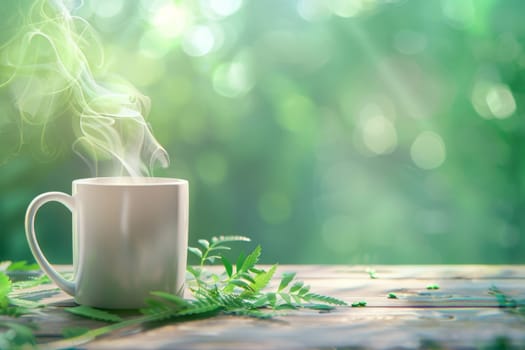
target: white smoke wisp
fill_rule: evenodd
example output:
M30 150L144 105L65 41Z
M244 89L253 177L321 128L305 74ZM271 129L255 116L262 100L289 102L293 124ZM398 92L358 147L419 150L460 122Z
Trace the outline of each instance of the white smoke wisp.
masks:
M26 12L11 38L0 46L0 86L8 89L13 99L13 104L18 112L21 137L19 142L26 143L23 134L25 125L39 126L41 131L41 147L45 148L45 138L48 126L69 122L76 137L72 149L88 163L93 174L99 176L151 176L153 167L158 164L166 168L169 163L168 154L155 138L145 118L150 111L150 100L125 81L109 76L103 72L103 51L91 26L80 17L73 16L62 1L37 0L27 9L18 8L18 16Z

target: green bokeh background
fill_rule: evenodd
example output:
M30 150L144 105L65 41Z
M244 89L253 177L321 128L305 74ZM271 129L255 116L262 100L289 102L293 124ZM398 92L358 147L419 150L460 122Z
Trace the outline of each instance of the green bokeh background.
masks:
M525 79L524 20L525 2L506 0L381 1L377 0L159 1L87 0L73 12L89 21L99 34L106 53L107 72L126 78L153 101L148 120L157 139L170 153L171 167L154 171L156 176L182 177L190 181L190 242L220 234L245 234L264 247L263 262L298 263L525 263L525 128L523 110ZM72 127L59 121L48 126L55 135L57 151L52 157L41 152L38 141L28 138L18 153L0 166L0 260L32 259L23 232L24 212L35 195L52 190L70 192L72 179L91 176L88 167L71 151ZM37 228L44 251L53 263L71 262L71 215L58 204L50 204L40 211ZM13 109L8 93L4 88L0 102L1 120ZM16 148L0 123L1 146Z

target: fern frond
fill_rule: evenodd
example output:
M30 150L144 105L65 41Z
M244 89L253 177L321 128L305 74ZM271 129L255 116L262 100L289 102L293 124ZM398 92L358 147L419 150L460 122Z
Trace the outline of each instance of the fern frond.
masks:
M267 271L263 271L257 274L254 278L255 281L250 285L254 293L257 293L266 287L273 277L275 273L277 268L277 264L275 264Z
M173 315L173 317L179 317L192 316L206 314L218 312L222 309L220 305L204 305L196 307L191 307L185 310L181 311L178 312Z
M284 273L283 273L281 281L279 286L278 289L279 292L288 286L291 281L295 278L296 273L295 272L289 273L291 272L286 272Z
M344 301L334 297L326 296L314 293L308 293L301 297L305 300L308 301L316 301L321 302L327 304L338 305L342 306L349 305Z
M244 260L239 270L239 272L245 272L255 266L259 260L261 253L262 250L260 245L258 245Z
M122 321L121 317L115 314L102 310L83 305L75 307L64 308L65 311L81 316L103 321L110 322L120 322Z

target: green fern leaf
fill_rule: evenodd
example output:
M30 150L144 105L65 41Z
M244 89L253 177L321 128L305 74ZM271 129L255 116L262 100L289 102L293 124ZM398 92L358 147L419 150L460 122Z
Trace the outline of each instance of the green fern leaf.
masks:
M188 247L188 251L193 254L197 256L200 259L202 259L203 254L201 250L199 248L193 247Z
M233 268L232 263L223 256L221 256L221 259L224 267L229 278L230 277L231 277L233 272Z
M222 306L227 309L234 309L243 308L247 307L248 304L243 300L243 298L238 295L237 295L222 294L218 297Z
M297 292L297 295L302 296L308 293L310 289L310 286L308 285L304 286Z
M325 303L326 304L339 305L343 306L344 305L348 305L346 302L337 298L328 296L321 295L314 293L309 293L303 296L303 300L311 301L311 300Z
M242 280L237 279L233 279L228 282L229 284L237 286L245 290L247 290L252 291L251 286L246 282Z
M277 267L277 265L273 265L267 272L263 271L255 276L254 280L255 280L251 285L252 290L256 293L260 291L266 287L273 277L276 271Z
M270 292L271 293L267 293L266 296L271 307L275 308L277 300L276 295L276 293Z
M104 310L98 309L83 305L75 307L64 308L65 311L81 316L98 320L109 322L119 322L123 320L117 315Z
M293 304L287 303L282 303L284 304L280 304L274 307L275 310L294 310L298 308L298 307Z
M268 297L265 295L263 295L258 298L258 299L253 302L252 306L255 308L260 308L265 306L268 302Z
M241 252L238 257L236 263L236 272L239 273L237 272L241 271L241 267L242 267L245 260L245 256L243 252Z
M180 311L173 315L176 317L192 316L211 313L217 312L221 310L221 306L219 305L203 305L205 306L196 307L192 307L188 309L181 311Z
M279 292L286 288L293 279L295 278L296 274L295 272L286 272L284 273L283 273L281 281L279 286L278 289Z
M291 294L292 293L296 292L302 288L304 284L305 283L301 281L297 281L299 282L294 283L290 289Z
M261 253L261 247L259 244L246 258L243 263L239 271L243 271L243 272L247 271L254 266L258 261L260 257Z
M8 303L8 299L7 297L9 293L11 290L11 282L10 280L5 273L1 272L0 273L0 309L7 307Z
M250 274L246 272L247 273L242 273L238 276L241 278L253 284L254 282L255 284L255 279Z
M204 239L199 239L198 242L205 250L209 249L210 245L209 241Z
M21 261L13 262L7 267L6 271L35 271L40 269L39 265L37 264L27 264L27 261L23 260Z
M62 336L65 338L70 338L79 336L84 334L88 332L91 329L84 327L66 327L62 329Z
M279 295L286 303L291 305L292 303L291 296L286 293L281 293L283 292L279 293Z
M301 296L300 296L296 294L292 294L290 295L295 302L295 303L299 305L303 305L302 301Z

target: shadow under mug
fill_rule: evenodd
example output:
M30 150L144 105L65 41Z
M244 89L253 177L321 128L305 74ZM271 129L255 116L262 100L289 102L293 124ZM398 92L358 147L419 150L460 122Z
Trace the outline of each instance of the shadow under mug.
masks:
M189 201L188 181L179 179L161 178L101 177L73 180L71 195L60 192L50 192L39 195L28 206L25 221L26 236L33 255L44 272L63 290L74 297L77 303L101 308L128 309L141 307L151 291L163 291L183 296L186 268L188 231ZM56 201L64 205L73 213L73 281L65 280L50 264L39 247L34 228L35 216L40 207L49 201Z

